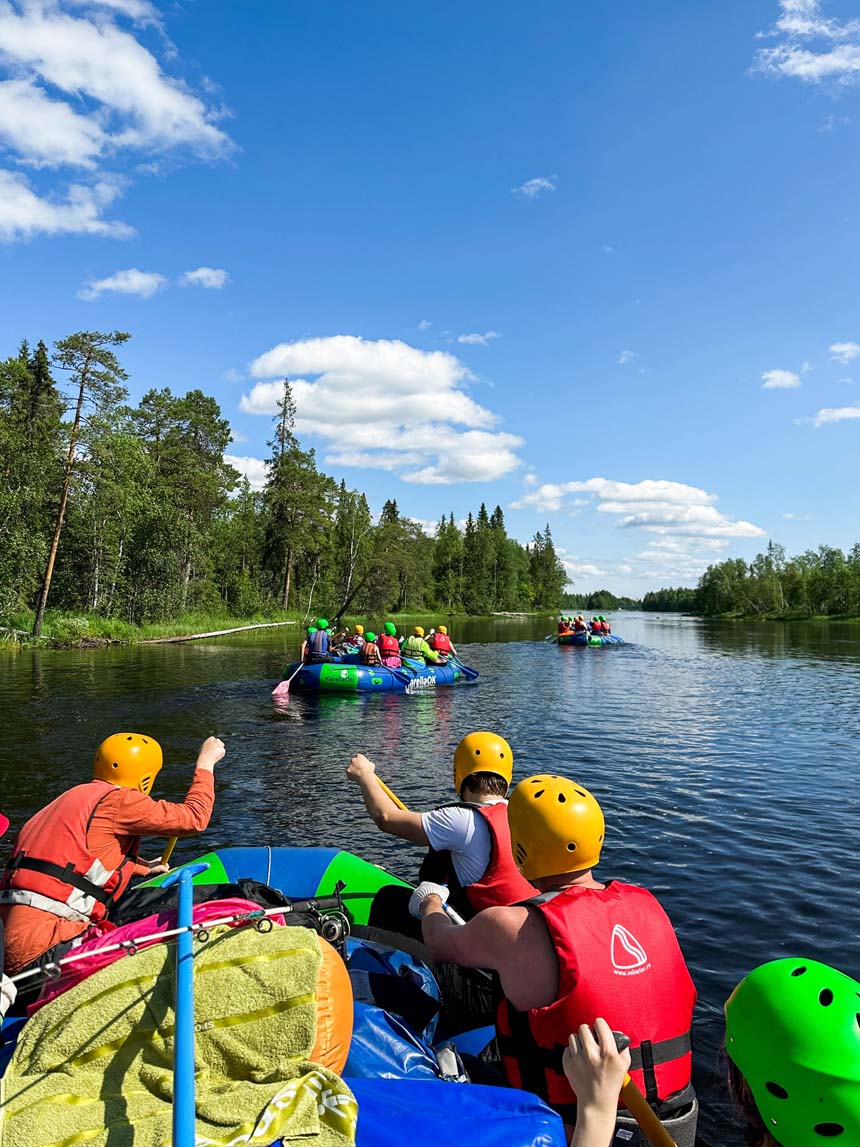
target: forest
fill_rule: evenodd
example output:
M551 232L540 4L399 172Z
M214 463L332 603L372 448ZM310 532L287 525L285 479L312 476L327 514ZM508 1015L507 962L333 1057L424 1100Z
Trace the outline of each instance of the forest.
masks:
M835 547L824 546L787 558L784 546L771 542L765 551L748 563L742 559L731 559L709 566L695 589L683 588L662 589L645 595L641 608L653 611L682 611L708 616L731 614L746 616L767 615L794 616L860 616L860 543L855 544L847 553Z
M83 331L56 342L52 353L42 340L32 349L26 342L0 365L0 607L0 623L40 634L53 617L74 617L83 631L89 618L115 619L136 626L199 614L240 618L321 612L381 614L430 610L458 613L558 609L567 579L547 525L527 546L508 536L502 510L482 505L460 525L451 513L441 516L433 538L388 499L375 518L364 494L320 471L313 449L304 449L295 432L296 407L286 378L272 430L264 489L257 491L225 461L232 431L216 400L197 389L179 395L168 387L150 390L132 406L120 353L130 334Z

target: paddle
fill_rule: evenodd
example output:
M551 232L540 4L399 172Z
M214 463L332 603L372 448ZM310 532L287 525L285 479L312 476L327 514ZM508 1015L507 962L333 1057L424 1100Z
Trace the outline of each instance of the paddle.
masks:
M178 840L178 837L174 837L167 840L164 847L161 858L161 863L165 865L169 865L169 862Z
M472 681L478 678L479 672L466 665L460 660L459 656L455 655L450 658L450 659L459 669L462 674L467 680Z
M300 662L297 668L289 678L281 681L272 692L272 696L277 697L284 696L289 694L289 686L291 682L298 674L304 666L304 662Z
M677 1145L659 1119L630 1075L626 1074L621 1090L621 1098L628 1111L632 1114L641 1130L653 1147L677 1147ZM630 1045L630 1039L624 1033L613 1032L617 1048L621 1052Z

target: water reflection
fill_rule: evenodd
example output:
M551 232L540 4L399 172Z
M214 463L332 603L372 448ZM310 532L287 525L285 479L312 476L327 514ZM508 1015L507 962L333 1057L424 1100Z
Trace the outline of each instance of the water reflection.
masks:
M276 707L270 691L298 647L298 636L279 630L197 644L88 651L0 653L2 809L17 824L65 787L87 777L98 740L119 728L143 729L162 740L168 755L158 795L176 798L184 793L198 743L213 731L228 742L213 822L203 840L179 846L185 858L217 843L319 843L351 848L405 876L414 875L418 852L375 831L343 770L358 749L376 759L381 775L408 804L419 809L451 798L451 755L460 736L474 728L497 728L514 745L517 778L537 770L563 771L590 786L605 807L608 825L604 872L647 885L660 896L678 928L701 996L696 1025L696 1079L702 1088L713 1078L722 1031L722 1004L736 979L761 960L787 954L818 956L856 975L860 966L856 897L860 866L853 833L860 811L857 746L860 729L860 625L849 623L714 623L672 616L616 614L613 626L630 644L606 649L560 648L540 640L554 628L549 618L452 622L453 641L482 673L478 686L401 695L292 696ZM727 1110L711 1101L704 1123L714 1142L732 1143Z

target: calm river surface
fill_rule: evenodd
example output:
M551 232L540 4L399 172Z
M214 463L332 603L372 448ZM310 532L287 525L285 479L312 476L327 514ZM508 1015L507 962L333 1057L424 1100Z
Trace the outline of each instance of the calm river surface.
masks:
M601 873L644 884L660 897L675 924L700 993L695 1036L697 1081L706 1107L703 1130L715 1144L733 1142L729 1118L714 1083L722 1034L722 1004L738 978L762 960L790 954L818 957L860 977L858 824L860 820L860 625L835 623L705 623L691 618L615 614L613 629L630 643L610 649L560 648L540 641L552 628L544 619L502 619L454 624L452 634L466 661L482 672L479 685L408 696L293 697L275 708L269 693L298 646L295 630L282 629L197 643L84 651L0 653L0 807L14 827L65 787L89 778L94 749L104 736L123 729L156 735L167 752L155 795L180 798L188 781L197 744L212 732L227 742L213 821L204 838L176 850L186 858L222 843L326 844L351 849L407 878L415 875L418 851L380 835L365 816L358 790L345 781L344 769L354 751L365 751L406 804L421 808L450 798L452 750L464 734L479 727L498 730L513 744L517 778L543 769L566 773L593 789L607 814L607 839Z

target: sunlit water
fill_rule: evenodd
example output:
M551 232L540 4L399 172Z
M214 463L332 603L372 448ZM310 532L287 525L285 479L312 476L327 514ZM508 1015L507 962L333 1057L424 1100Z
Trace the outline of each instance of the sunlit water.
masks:
M343 775L351 754L364 750L406 804L421 808L450 798L452 749L467 731L488 726L504 734L514 746L517 777L545 769L570 774L595 791L609 822L602 874L642 883L659 896L676 926L700 993L696 1029L696 1078L705 1102L704 1131L716 1143L732 1142L728 1116L715 1083L722 1032L722 1004L737 979L762 960L792 953L817 957L860 976L860 933L856 903L860 872L856 838L860 798L857 745L860 728L860 627L848 624L710 624L674 616L618 614L613 628L630 642L621 648L583 649L543 644L548 621L521 619L470 622L454 627L453 639L481 676L479 684L406 696L294 696L275 707L269 693L295 649L295 633L287 629L200 643L86 651L0 653L1 807L16 826L65 787L88 778L94 748L105 735L123 729L147 731L163 741L168 759L156 795L179 798L190 776L196 745L211 732L228 742L212 824L204 837L177 850L185 858L220 843L326 844L351 849L407 877L415 876L417 850L380 835L365 815L358 791Z

